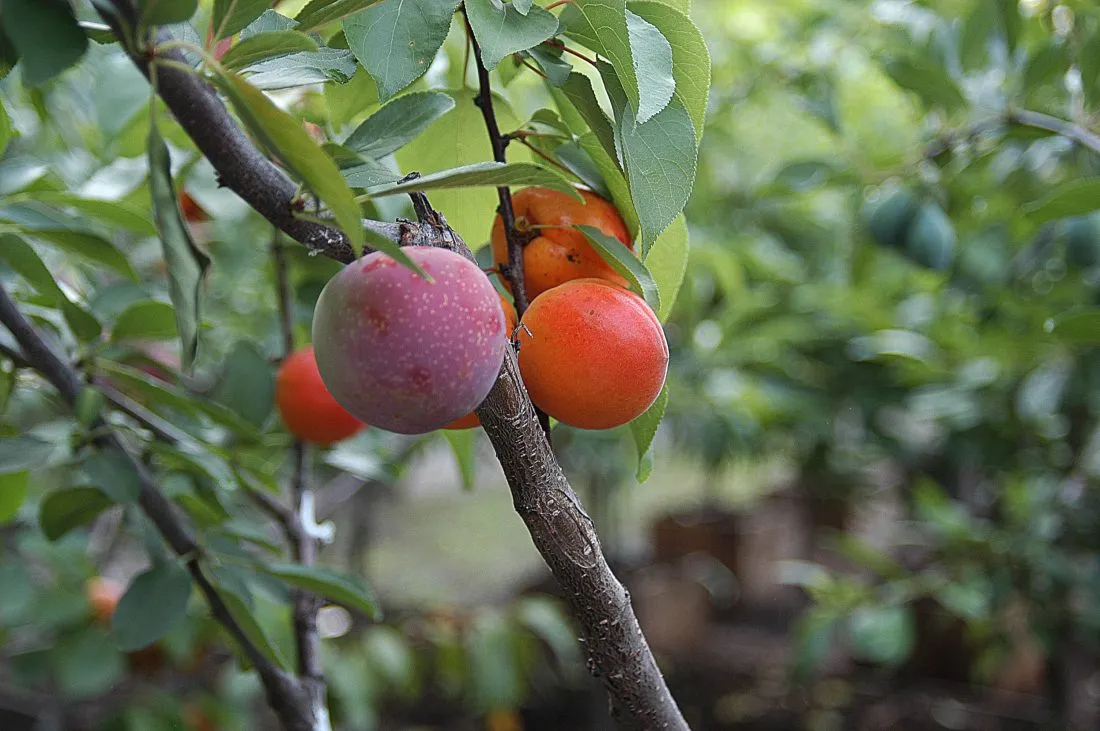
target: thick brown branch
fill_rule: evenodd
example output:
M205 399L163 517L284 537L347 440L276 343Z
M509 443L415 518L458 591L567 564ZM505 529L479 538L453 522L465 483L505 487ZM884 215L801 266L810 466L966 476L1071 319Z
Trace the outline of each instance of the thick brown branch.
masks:
M173 551L184 559L194 581L208 602L212 614L246 654L260 676L270 704L288 731L313 731L315 727L306 713L305 690L295 679L275 666L249 639L203 572L199 559L199 550L190 532L172 504L160 490L149 470L117 433L100 418L91 425L91 431L100 435L95 440L100 447L116 451L126 459L138 477L140 488L138 504ZM0 285L0 323L7 327L18 343L28 364L44 376L71 407L75 405L84 383L74 368L53 350L36 328L23 316L6 290Z

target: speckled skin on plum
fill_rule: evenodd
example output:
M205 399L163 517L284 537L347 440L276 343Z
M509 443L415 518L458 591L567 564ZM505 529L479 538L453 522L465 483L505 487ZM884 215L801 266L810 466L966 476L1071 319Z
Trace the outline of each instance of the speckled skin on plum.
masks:
M370 424L396 433L419 434L440 428L475 409L487 395L498 375L507 345L505 316L497 293L485 274L475 265L459 255L441 248L409 247L404 251L434 279L431 283L379 251L346 266L324 288L317 303L312 332L317 363L324 383L339 403L352 414Z

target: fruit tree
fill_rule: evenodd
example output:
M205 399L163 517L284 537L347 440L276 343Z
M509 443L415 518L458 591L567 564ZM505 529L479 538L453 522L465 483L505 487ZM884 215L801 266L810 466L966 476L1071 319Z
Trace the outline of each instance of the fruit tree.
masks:
M287 731L331 729L318 615L325 602L370 619L378 606L362 579L320 566L318 552L333 536L315 514L317 473L350 460L344 444L481 424L507 478L516 510L561 588L581 632L587 666L606 688L615 720L624 729L687 729L635 618L628 594L608 567L592 524L561 470L550 440L550 417L587 430L623 426L644 464L668 399L664 386L669 353L662 328L685 275L688 241L682 210L691 195L710 82L710 56L685 0L291 0L4 0L0 5L0 293L0 518L55 543L89 541L88 560L105 561L104 530L137 549L146 559L119 593L101 580L88 590L96 616L112 616L110 627L80 625L83 657L103 658L97 677L56 669L60 678L108 685L122 653L157 647L177 656L184 627L215 625L263 687L271 711ZM259 606L274 595L291 650L270 639ZM197 728L214 724L200 706L185 703L179 715ZM152 357L148 342L176 342L171 358ZM264 530L245 530L238 518L263 515Z

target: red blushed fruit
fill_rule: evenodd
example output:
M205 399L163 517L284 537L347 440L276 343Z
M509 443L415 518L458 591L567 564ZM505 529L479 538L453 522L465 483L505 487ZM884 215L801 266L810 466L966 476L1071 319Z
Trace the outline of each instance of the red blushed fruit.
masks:
M178 194L180 209L185 220L192 223L202 223L210 220L209 216L201 206L185 191L181 189Z
M500 296L501 304L505 314L506 322L506 329L509 338L516 328L518 320L516 310L513 304L502 296ZM476 412L472 412L443 427L450 430L459 430L473 428L480 426L481 424Z
M332 396L326 387L319 372L312 347L306 347L295 352L283 362L277 374L275 400L280 415L288 430L301 440L316 444L325 445L340 441L358 432L365 425L346 411Z
M431 279L426 279L378 251L345 267L328 282L317 303L313 323L313 340L320 372L333 397L351 413L377 427L403 434L421 434L443 427L477 408L496 381L509 340L499 296L487 276L474 263L447 249L411 246L403 250Z

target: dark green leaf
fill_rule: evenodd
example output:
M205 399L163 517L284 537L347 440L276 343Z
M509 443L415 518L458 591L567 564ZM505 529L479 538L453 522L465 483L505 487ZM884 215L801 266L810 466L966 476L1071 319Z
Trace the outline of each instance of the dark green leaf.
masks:
M94 386L85 386L79 393L74 404L73 410L76 420L81 426L89 427L101 416L106 400L102 392Z
M655 283L650 273L643 263L618 239L608 236L595 227L584 225L573 226L583 233L593 247L613 269L629 282L631 290L643 297L655 312L660 310L660 296Z
M31 436L19 436L10 438L0 438L0 475L18 472L33 468L41 469L53 455L56 449L56 445Z
M7 472L0 474L0 526L10 522L17 514L27 495L29 480L29 471Z
M19 54L9 40L4 32L2 27L0 27L0 80L4 79L14 67L19 59Z
M24 235L47 243L65 251L113 269L134 281L138 281L138 276L126 256L105 239L97 235L81 231L57 228L29 228L24 227L22 231Z
M0 103L0 155L2 155L10 141L16 134L9 117L2 103Z
M79 213L99 220L105 223L122 227L140 234L152 236L156 234L156 228L146 213L135 207L119 201L110 201L85 198L66 192L41 191L33 193L33 199L37 202L60 208L71 208Z
M3 30L17 55L21 57L23 81L30 86L37 86L53 78L80 59L87 47L87 38L79 26L68 2L64 0L3 0Z
M114 504L104 493L97 489L89 487L78 487L51 492L42 502L39 509L39 523L44 535L51 541L59 539L70 531L91 521Z
M272 3L268 0L214 0L213 16L211 26L215 33L215 39L220 39L234 35L254 21L270 8Z
M260 16L245 27L240 34L240 41L258 34L270 32L297 29L299 25L298 21L284 16L273 10L267 9Z
M166 303L153 300L142 300L130 305L118 318L111 332L111 341L118 342L130 339L169 339L177 337L178 333L174 308Z
M993 0L997 7L1002 33L1010 53L1015 50L1020 33L1022 23L1022 19L1018 0Z
M587 151L585 151L577 142L569 142L558 146L554 150L554 157L594 192L606 199L610 200L612 195L601 171Z
M199 0L138 0L137 4L140 12L140 22L142 26L184 23L190 19L197 9Z
M628 184L618 161L606 151L594 134L590 132L581 136L578 141L579 145L589 156L599 171L610 194L610 198L626 222L632 238L636 237L640 228L640 224Z
M314 593L346 607L363 613L373 620L380 619L380 607L367 586L357 579L344 576L320 567L285 563L257 564L256 569L279 578L292 585Z
M121 648L130 651L146 647L162 637L185 617L191 590L191 576L185 568L174 562L166 562L154 566L134 579L119 602L112 619L112 629Z
M507 163L485 162L430 174L413 180L371 189L368 193L373 197L401 194L416 190L428 190L445 188L515 186L542 186L562 192L582 201L580 193L562 176L553 170L530 163Z
M1023 211L1031 221L1037 224L1060 218L1082 215L1100 209L1100 178L1074 179L1055 188L1040 199L1024 206Z
M354 130L342 144L366 157L377 160L399 149L423 132L435 121L454 108L456 102L450 95L438 92L414 92L396 98L377 111Z
M536 62L546 75L549 83L555 87L562 87L569 79L573 67L559 55L555 55L546 50L543 46L536 46L528 49L528 53Z
M223 579L218 582L219 587L225 590L223 598L230 612L250 642L259 649L262 654L285 671L290 671L291 667L278 648L270 639L253 614L247 603L233 589L232 585Z
M155 123L150 123L148 144L149 180L155 218L161 241L163 254L168 267L169 289L181 344L181 362L184 369L189 371L197 353L200 318L202 280L211 260L193 243L189 229L181 214L171 174L168 148L160 136Z
M552 90L564 117L566 118L566 107L575 110L581 119L580 124L570 125L574 134L583 135L589 130L599 142L611 160L618 162L618 154L615 143L615 136L612 122L603 111L597 99L589 78L577 72L571 74L560 90Z
M476 428L468 429L446 429L440 430L449 443L457 465L464 489L471 490L476 486L476 469L477 465L476 442Z
M426 72L448 33L454 13L461 0L384 0L345 20L343 26L350 50L376 81L379 99L385 101L406 87Z
M130 461L123 455L116 451L105 452L101 451L92 453L81 463L81 468L87 477L91 486L101 491L114 502L135 502L141 493L141 480Z
M57 679L61 692L68 698L89 698L103 694L122 680L126 672L125 658L106 630L93 626L79 633L61 638L55 649Z
M516 11L523 15L527 14L533 6L534 0L511 0L511 3L514 7Z
M622 95L614 74L606 63L600 62L600 70L616 113L616 138L622 150L622 159L635 209L639 215L643 258L657 237L679 215L690 196L695 177L697 148L694 128L690 117L679 100L675 98L666 108L645 123L637 123L631 108Z
M558 30L558 18L551 13L537 6L522 14L512 3L505 4L498 0L466 0L465 7L469 21L481 50L482 61L487 69L492 70L507 56L518 51L529 49L554 36Z
M702 34L685 12L680 11L666 3L653 0L628 1L628 9L658 29L671 46L672 56L672 71L675 82L675 93L690 115L698 138L702 138L711 79L711 63L709 51Z
M318 47L315 41L303 33L293 30L285 30L254 35L235 44L222 58L220 62L223 67L231 71L238 71L268 59L295 53L315 51Z
M99 322L83 308L70 300L56 283L48 269L31 246L13 234L0 234L0 259L35 288L40 294L53 300L62 310L67 322L80 339L89 341L99 336L101 329Z
M294 19L300 24L303 31L317 28L328 23L343 19L351 15L365 10L386 1L384 0L311 0Z
M328 82L339 83L346 83L353 77L357 69L355 58L349 50L322 47L315 51L295 53L262 61L251 66L247 70L249 83L257 89L276 90Z
M1061 42L1051 42L1042 46L1032 53L1024 69L1023 80L1025 90L1034 91L1063 76L1067 69L1069 60L1066 48ZM1095 83L1086 79L1096 79L1096 76L1087 76L1082 68L1082 82L1086 89L1086 96L1091 97L1088 87ZM1095 71L1100 74L1100 65Z
M275 390L273 368L264 355L250 342L241 340L237 342L225 360L215 393L216 399L242 418L257 428L262 427L272 410Z
M645 265L653 277L660 295L660 306L656 312L663 323L670 315L686 273L689 250L688 228L684 217L681 213L673 222L657 239L646 256Z
M608 59L615 70L620 76L626 97L635 112L639 109L645 94L640 93L640 84L631 50L631 35L628 28L626 12L626 0L572 0L561 15L562 24L567 27L567 35L577 40ZM599 135L599 131L592 128Z
M933 106L938 105L950 112L965 105L967 100L943 67L935 64L929 60L915 57L901 57L888 62L885 68L893 80L900 86L915 92L928 104Z
M638 482L644 482L648 479L652 466L652 462L645 459L649 451L668 404L668 388L663 387L656 400L645 412L630 423L631 430L639 456L639 465L637 476Z

